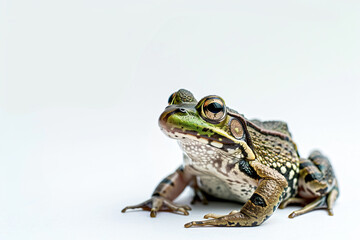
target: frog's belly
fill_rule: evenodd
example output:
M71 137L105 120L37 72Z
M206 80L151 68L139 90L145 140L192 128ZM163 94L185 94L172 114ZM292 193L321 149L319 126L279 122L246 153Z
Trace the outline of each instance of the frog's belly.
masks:
M210 176L198 176L198 184L201 190L205 191L208 194L218 198L223 199L245 203L251 196L255 190L256 186L245 181L237 180L236 181L224 179L220 179L216 177Z
M232 156L223 151L208 145L195 141L184 141L179 142L184 152L184 163L185 169L190 175L197 176L199 188L205 192L215 197L223 199L241 202L246 202L251 196L257 187L258 181L245 174L244 172L240 171L238 163L240 159Z

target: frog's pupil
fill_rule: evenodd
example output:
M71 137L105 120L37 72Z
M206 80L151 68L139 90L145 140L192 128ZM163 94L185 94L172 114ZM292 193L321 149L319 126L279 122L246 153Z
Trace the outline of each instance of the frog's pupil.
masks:
M211 112L215 114L218 113L223 110L223 108L221 104L214 102L210 104L207 107L207 109Z

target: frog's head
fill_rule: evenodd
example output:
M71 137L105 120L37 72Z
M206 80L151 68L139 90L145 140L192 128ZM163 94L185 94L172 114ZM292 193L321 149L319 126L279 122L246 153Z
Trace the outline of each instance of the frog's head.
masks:
M252 148L251 140L247 130L246 121L241 115L226 107L224 100L220 96L211 95L203 98L198 102L194 97L192 93L184 89L180 89L169 97L168 104L169 104L159 118L159 125L162 131L170 137L182 141L194 141L224 151L225 154L230 154L237 157L251 160L255 159L255 154Z

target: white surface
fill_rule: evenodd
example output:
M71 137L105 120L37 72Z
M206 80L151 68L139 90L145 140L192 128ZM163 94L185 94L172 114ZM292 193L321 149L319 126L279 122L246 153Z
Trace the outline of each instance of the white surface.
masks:
M97 1L65 0L59 1L11 0L0 2L0 184L0 240L61 239L213 239L218 238L255 239L310 239L324 236L328 239L352 239L359 233L359 154L360 26L360 1L221 1ZM211 203L207 206L195 206L189 217L161 212L156 219L151 219L148 212L131 212L121 215L120 210L127 205L137 203L148 198L158 182L181 163L181 153L176 143L162 134L157 125L157 118L166 105L169 94L181 87L192 91L198 99L208 94L217 94L223 97L228 105L251 118L287 120L302 155L306 157L313 148L319 148L330 157L339 179L341 196L334 209L335 217L328 217L325 211L318 211L290 220L286 216L295 208L279 210L262 226L255 228L182 228L185 222L201 219L207 212L224 213L240 208L237 204ZM177 202L188 203L192 192L186 191Z

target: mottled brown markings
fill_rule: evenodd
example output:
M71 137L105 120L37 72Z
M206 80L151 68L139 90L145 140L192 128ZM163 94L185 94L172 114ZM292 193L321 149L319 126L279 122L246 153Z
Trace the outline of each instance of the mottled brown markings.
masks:
M234 180L231 179L227 179L228 182L232 183L236 183L240 184L243 182L236 179Z
M218 173L219 172L220 172L222 171L219 171L221 169L222 165L222 161L219 155L212 163L212 166L216 169L218 169ZM223 175L228 176L228 175L229 174L225 173L222 172L222 174L225 174Z
M234 163L232 164L227 164L225 167L226 172L230 173L233 168L234 170L234 168L236 164Z

